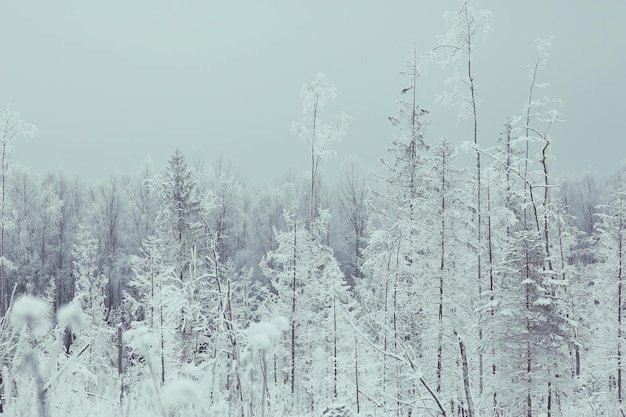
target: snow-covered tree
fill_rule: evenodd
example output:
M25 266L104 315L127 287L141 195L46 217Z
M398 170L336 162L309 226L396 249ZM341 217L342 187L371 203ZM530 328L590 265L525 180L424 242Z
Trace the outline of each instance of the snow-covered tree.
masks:
M417 105L416 83L418 75L415 51L405 73L410 85L402 90L402 95L408 94L409 99L399 101L399 114L388 119L399 130L389 150L391 161L382 160L383 172L379 174L380 184L374 191L374 208L371 215L370 234L363 267L365 275L358 290L363 309L364 319L371 323L368 330L371 338L381 345L384 352L398 352L405 345L422 357L432 358L436 365L436 356L433 352L436 328L427 318L436 316L436 284L432 278L435 268L435 224L432 209L437 210L437 205L428 206L431 197L430 166L427 153L429 148L425 141L426 116L428 112ZM391 360L389 355L383 354L379 360L382 366L377 372L380 379L379 385L382 392L375 394L386 409L398 412L406 410L406 402L415 389L414 383L404 384L407 375L403 373L401 363Z
M450 26L445 35L440 37L438 44L430 53L424 63L434 63L439 64L444 68L451 68L453 74L446 82L452 85L452 89L442 94L437 98L445 105L457 108L458 120L470 119L472 123L471 139L475 147L479 146L478 87L475 71L475 57L477 37L491 31L491 12L487 10L479 10L473 6L471 0L458 0L458 10L445 12L445 21ZM474 193L475 202L469 206L475 220L476 243L475 241L477 288L478 298L481 299L484 286L484 235L481 163L481 154L476 148L474 152L476 159L476 167L474 179ZM478 392L482 394L484 383L484 366L482 352L478 353ZM479 316L477 329L478 343L482 343L483 331Z
M289 386L290 396L286 406L293 411L315 409L322 398L350 395L345 383L355 380L344 376L353 369L347 365L350 360L342 346L352 346L353 338L349 336L348 317L353 306L344 278L330 248L319 243L320 236L326 231L327 212L323 210L312 226L311 231L306 230L302 221L287 211L285 217L288 229L284 231L276 231L277 249L267 254L261 265L265 275L269 279L273 295L268 301L267 309L274 315L279 315L290 318L286 344L287 349L275 363L274 373L283 367L287 372L276 375Z
M604 345L600 353L613 358L609 378L612 382L610 387L614 392L620 407L624 400L623 373L625 344L624 339L623 323L625 319L623 314L625 294L624 282L626 277L626 192L623 178L618 190L612 194L608 205L600 206L601 211L598 215L597 233L594 242L593 251L600 260L595 268L596 272L594 281L604 290L601 303L613 311L613 319L600 324L610 342ZM611 314L610 310L604 314Z
M73 250L75 283L74 298L72 302L84 312L86 322L79 333L71 329L67 329L72 335L81 347L88 345L88 351L83 357L89 372L93 372L96 377L89 381L95 385L99 385L98 377L107 378L114 370L111 365L113 361L113 331L107 324L106 320L107 312L106 289L108 278L99 271L96 264L98 244L90 229L83 225L79 229L76 243Z
M318 171L320 162L332 156L335 152L330 148L333 143L342 139L345 134L348 116L342 112L333 123L323 122L320 115L327 102L336 98L336 90L323 73L318 73L314 80L304 84L300 92L303 103L303 114L308 115L300 121L292 123L292 132L306 141L309 148L311 163L309 202L309 207L307 227L310 227L317 214L319 198L319 190L315 188L318 180Z
M7 232L7 239L11 244L8 252L14 261L21 268L10 275L17 287L16 292L21 293L25 292L37 295L43 295L50 291L53 284L53 263L50 255L53 251L55 234L55 224L59 217L62 203L50 185L41 182L38 178L19 166L15 166L13 170L9 195L13 207L10 217L13 228Z
M152 181L152 185L161 199L161 208L157 216L158 231L168 251L168 255L175 266L176 274L183 283L188 267L188 257L196 242L200 228L198 216L200 208L200 201L195 192L196 182L180 149L176 148L169 158L168 166L162 174Z
M12 207L8 197L9 185L13 163L11 156L14 141L19 138L32 136L37 133L37 129L32 125L22 120L20 112L14 110L9 107L0 115L0 317L6 313L9 303L9 298L11 290L7 278L7 271L13 270L17 267L6 257L5 234L13 225L9 217Z
M333 223L337 225L336 231L339 235L338 244L334 245L337 258L340 262L345 276L349 283L353 284L358 279L363 277L362 271L363 253L366 243L366 232L369 214L368 209L369 188L364 178L359 172L357 167L353 164L344 171L337 187L337 203L335 208L338 214Z

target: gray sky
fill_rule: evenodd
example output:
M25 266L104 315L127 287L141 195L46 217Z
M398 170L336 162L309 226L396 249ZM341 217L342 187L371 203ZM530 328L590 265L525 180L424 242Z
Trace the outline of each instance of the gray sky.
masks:
M338 89L338 98L322 116L329 120L342 110L352 117L345 140L335 147L339 156L320 167L327 176L335 175L353 157L367 168L374 168L391 141L394 132L388 122L405 82L398 76L415 43L419 54L426 54L436 43L436 36L444 33L443 10L457 8L454 1L268 1L110 1L104 2L3 0L0 6L0 107L9 103L40 130L38 137L17 142L15 158L36 174L63 168L68 174L99 182L112 173L131 173L149 156L160 169L176 145L189 156L198 155L210 162L219 155L232 162L249 184L268 182L290 168L301 171L308 169L306 144L290 133L291 122L301 117L300 87L322 71ZM539 81L551 83L547 94L564 101L564 122L553 130L557 170L567 174L589 169L605 173L626 157L622 124L626 108L626 55L624 51L626 1L540 0L514 1L482 0L478 6L494 11L494 30L479 47L474 67L481 97L480 120L481 143L493 144L508 116L521 113L529 85L527 64L535 60L534 39L554 35L553 48ZM470 139L470 125L456 126L456 111L434 103L435 93L445 91L443 72L433 67L418 82L419 102L432 113L429 141L445 134L457 141Z

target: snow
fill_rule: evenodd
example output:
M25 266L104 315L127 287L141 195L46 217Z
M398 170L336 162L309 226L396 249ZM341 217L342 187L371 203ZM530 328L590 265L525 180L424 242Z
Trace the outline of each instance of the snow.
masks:
M281 337L281 333L288 328L289 324L287 319L279 316L273 319L269 322L264 321L256 323L252 323L245 331L248 337L249 344L253 347L262 350L268 349L275 345Z
M282 331L286 331L289 327L289 320L286 318L282 316L277 316L271 320L271 323L277 328Z
M549 298L541 297L532 303L535 305L546 306L551 304L551 300Z
M25 327L35 334L40 333L45 333L50 325L49 315L50 313L50 308L47 302L39 298L28 295L25 295L20 298L14 303L10 317L12 325L17 328L23 328Z
M85 319L82 309L74 303L70 303L63 306L57 311L57 322L61 328L69 328L76 331L83 327Z
M142 354L147 354L152 347L157 345L157 341L156 337L148 328L144 326L139 327L126 331L124 336L128 345L134 350Z
M163 405L168 414L169 415L173 415L182 408L195 402L199 396L200 389L195 382L184 379L178 379L180 380L175 380L167 384L163 389Z

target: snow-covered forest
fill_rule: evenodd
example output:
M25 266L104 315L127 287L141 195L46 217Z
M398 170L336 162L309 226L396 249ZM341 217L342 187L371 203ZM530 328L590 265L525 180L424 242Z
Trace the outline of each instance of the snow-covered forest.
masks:
M373 172L352 164L336 179L324 177L324 168L338 163L333 147L350 133L350 117L332 113L327 106L338 95L335 87L322 72L301 87L302 119L293 121L292 132L310 162L305 174L289 171L271 183L252 187L237 172L237 161L202 161L176 147L163 167L147 163L98 185L56 171L43 176L30 173L15 155L16 142L37 140L36 123L9 106L0 117L0 412L1 416L227 416L231 417L308 416L447 416L452 417L623 416L626 388L622 373L626 344L622 326L626 267L626 169L615 169L612 175L565 178L555 175L553 143L567 140L553 133L553 127L564 121L559 100L551 96L542 72L550 57L550 39L536 41L536 56L529 56L528 95L519 102L519 112L501 121L501 133L496 146L484 137L479 103L481 74L475 70L475 51L491 30L491 14L464 0L448 17L448 30L426 54L407 50L407 65L397 65L404 87L398 94L395 115L370 115L389 119L388 141ZM441 71L449 78L439 99L460 121L448 138L429 134L430 115L417 91L422 71Z

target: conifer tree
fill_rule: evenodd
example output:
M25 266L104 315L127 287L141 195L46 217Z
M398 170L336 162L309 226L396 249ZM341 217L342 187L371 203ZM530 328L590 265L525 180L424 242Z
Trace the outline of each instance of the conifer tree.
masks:
M607 331L611 341L605 351L613 359L613 370L609 375L613 382L613 387L617 401L621 405L624 401L623 375L624 357L624 316L623 312L625 303L624 280L626 273L626 192L624 184L624 179L620 177L617 190L611 196L609 204L601 206L602 211L598 215L597 235L594 240L594 250L600 261L595 268L598 283L604 289L608 299L604 304L614 307L613 320L601 327L608 327Z

